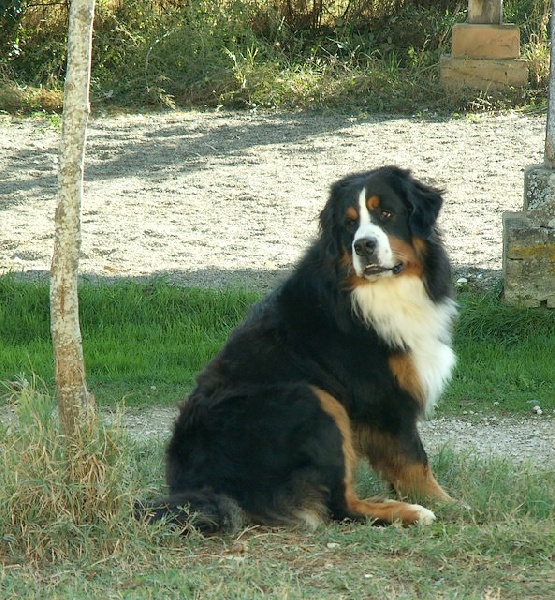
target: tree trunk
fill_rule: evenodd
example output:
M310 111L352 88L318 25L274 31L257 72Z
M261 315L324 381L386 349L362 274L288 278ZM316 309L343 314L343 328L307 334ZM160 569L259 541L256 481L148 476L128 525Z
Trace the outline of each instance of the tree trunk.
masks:
M550 68L548 88L548 102L544 161L546 165L549 169L555 169L555 41L555 0L552 0L551 5L550 36L551 41L550 48Z
M67 437L75 438L81 421L94 410L94 399L87 390L81 333L79 321L77 285L79 257L81 244L81 209L87 120L89 111L89 91L94 0L71 0L68 39L68 60L64 91L64 102L58 184L59 197L55 218L55 240L51 269L50 294L51 331L54 349L56 385L62 429Z

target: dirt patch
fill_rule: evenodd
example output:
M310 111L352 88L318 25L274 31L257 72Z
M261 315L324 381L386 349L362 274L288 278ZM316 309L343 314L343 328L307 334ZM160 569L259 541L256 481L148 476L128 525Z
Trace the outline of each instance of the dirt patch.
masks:
M348 173L388 164L411 168L417 178L447 190L440 224L458 276L493 283L500 277L502 241L502 211L522 208L524 168L542 162L546 117L509 114L456 119L355 117L343 115L170 112L165 114L92 118L88 134L81 272L99 278L163 276L182 284L217 286L236 284L268 289L294 265L317 230L317 218L332 182ZM53 241L59 131L47 122L0 117L0 213L2 222L0 273L15 271L30 275L44 275L49 268ZM555 445L552 414L517 420L434 420L423 425L423 436L431 450L449 442L458 450L467 449L555 466ZM128 426L138 435L169 436L176 410L158 409L126 416Z
M392 163L411 168L416 177L446 190L446 201L440 222L449 251L458 273L486 277L498 274L501 267L502 211L522 208L524 167L542 161L545 130L544 116L492 115L464 119L351 117L338 115L170 112L165 114L91 118L88 138L81 266L82 273L103 277L164 275L180 283L219 286L235 283L271 288L278 276L293 266L317 230L317 218L332 182L346 173ZM59 132L44 121L4 119L0 125L0 208L2 216L2 243L0 249L0 272L44 273L49 267L52 248Z

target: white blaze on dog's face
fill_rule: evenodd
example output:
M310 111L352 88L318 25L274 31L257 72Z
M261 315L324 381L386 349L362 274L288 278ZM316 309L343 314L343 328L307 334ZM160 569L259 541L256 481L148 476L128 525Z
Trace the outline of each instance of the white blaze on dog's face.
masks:
M374 214L379 208L380 201L378 196L366 197L365 187L359 194L357 210L359 219L358 227L354 234L352 245L352 259L354 269L358 277L370 279L380 276L392 276L395 265L394 253L388 236L377 221L377 217L371 213L370 208Z

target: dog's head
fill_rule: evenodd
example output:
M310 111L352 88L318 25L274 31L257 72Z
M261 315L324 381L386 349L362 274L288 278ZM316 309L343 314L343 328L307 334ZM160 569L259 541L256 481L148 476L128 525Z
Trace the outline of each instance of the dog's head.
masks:
M354 283L358 285L410 273L422 276L424 252L428 241L436 235L435 224L443 201L440 191L415 180L408 171L394 166L387 166L375 170L351 175L335 183L332 187L329 200L321 214L321 235L328 252L341 260L348 268Z

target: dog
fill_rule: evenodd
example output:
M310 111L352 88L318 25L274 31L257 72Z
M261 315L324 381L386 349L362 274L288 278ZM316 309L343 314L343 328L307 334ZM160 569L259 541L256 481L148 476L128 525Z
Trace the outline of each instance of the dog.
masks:
M235 530L245 522L269 525L317 525L325 520L368 520L374 523L429 524L436 518L432 511L406 499L450 499L433 475L416 426L419 418L432 410L456 363L450 340L457 306L453 298L450 264L435 222L443 202L442 192L413 178L410 171L394 166L386 166L349 175L333 184L320 218L319 235L290 276L271 294L255 306L198 378L195 390L181 407L166 454L167 497L142 507L151 521L163 518L186 529L192 525L205 534ZM365 459L397 494L397 499L359 499L354 489L354 472L358 459Z

